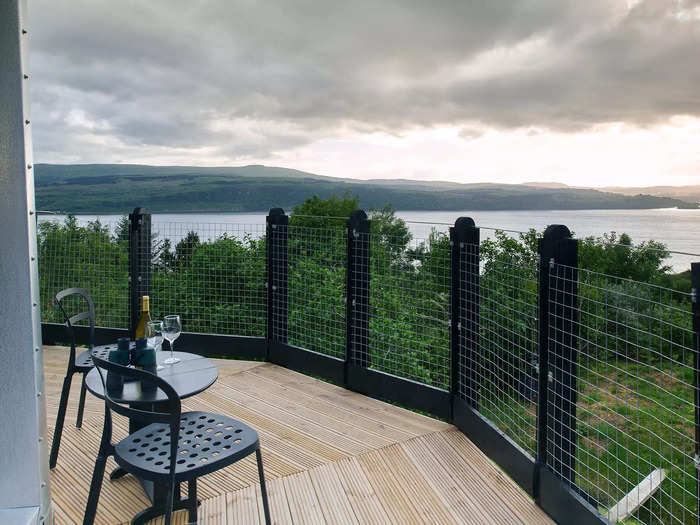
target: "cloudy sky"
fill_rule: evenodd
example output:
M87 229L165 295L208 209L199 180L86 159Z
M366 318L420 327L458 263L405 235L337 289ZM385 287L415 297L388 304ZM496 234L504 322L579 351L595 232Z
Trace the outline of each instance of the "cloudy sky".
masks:
M361 0L345 1L317 0L137 0L30 0L33 134L36 161L66 163L105 162L204 165L263 164L290 167L328 175L361 178L402 178L480 182L556 181L584 185L700 184L700 0L434 0Z

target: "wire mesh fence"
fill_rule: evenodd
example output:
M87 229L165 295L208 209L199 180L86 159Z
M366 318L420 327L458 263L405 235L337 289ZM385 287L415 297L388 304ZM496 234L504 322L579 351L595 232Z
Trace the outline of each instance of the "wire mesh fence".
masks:
M43 322L63 323L63 317L54 303L54 295L65 288L77 287L85 289L92 297L95 304L96 323L100 326L118 328L128 328L128 242L119 236L119 230L112 231L96 221L80 227L73 217L63 223L48 221L39 223L38 238L41 316ZM72 299L68 298L65 307L71 312L76 313L84 310L85 305L71 304Z
M467 280L466 272L480 274L478 290L462 298L467 311L479 309L478 323L472 329L461 331L462 347L466 346L468 340L477 341L476 362L473 370L460 369L460 395L469 400L481 413L492 421L509 437L534 458L536 451L536 427L538 392L537 373L538 331L538 297L537 274L538 268L536 260L524 260L499 254L481 258L481 269L474 263L463 266L461 278ZM479 247L472 244L465 244L461 249L461 260L475 260L473 254L478 253ZM470 374L476 385L476 399L469 399L473 394L464 389Z
M340 220L294 219L288 227L287 251L288 271L288 344L344 359L346 326L345 321L345 295L347 235L345 222Z
M651 494L648 502L630 502L634 521L642 523L698 523L694 454L695 420L694 351L691 294L639 276L624 279L590 268L593 263L644 268L658 266L656 259L634 259L640 253L615 245L602 254L580 243L579 268L552 262L549 266L548 292L542 288L536 233L530 230L512 238L502 231L478 244L463 243L459 248L459 281L476 283L458 297L461 312L472 312L473 318L459 330L458 347L473 351L469 359L459 359L457 395L479 411L534 459L538 452L537 421L546 416L547 465L558 477L574 486L611 519L621 517L620 501L628 494ZM348 229L345 218L292 217L289 225L277 224L277 234L268 238L265 224L152 222L149 250L151 308L153 318L175 313L182 315L184 331L265 337L267 321L283 343L344 359L347 340L370 354L351 358L376 370L445 390L450 389L452 250L447 232L436 228L419 239L404 231L373 226L369 233L353 232L353 258L348 262ZM96 302L97 326L128 328L129 276L128 223L111 230L98 224L80 226L68 219L65 224L41 223L39 230L39 265L43 321L63 321L52 305L52 295L64 288L78 286L87 289ZM539 399L539 341L546 340L549 351L547 414L538 413L546 401ZM277 298L268 312L266 280L269 270L272 281L282 286L284 299ZM348 321L346 268L351 270L351 297L361 306ZM543 320L538 301L548 306L548 318ZM539 334L542 321L548 328L547 334Z
M551 349L577 357L573 368L575 375L571 428L563 429L553 418L548 423L551 451L548 455L548 465L564 478L567 461L573 466L574 483L594 500L602 512L617 521L624 507L634 510L632 518L641 523L697 523L696 471L694 462L695 398L693 359L694 350L690 294L662 287L557 264L550 271L549 298L550 326L566 327L549 331L551 381L547 407L561 409L571 397L565 376L573 367L564 359L552 359ZM578 290L570 285L578 275ZM625 505L615 505L631 493ZM645 503L642 498L648 495L651 499Z
M352 289L348 290L348 299L352 301L352 313L346 328L352 331L348 340L350 354L348 358L354 363L366 367L371 359L369 351L370 337L369 339L370 299L371 281L369 277L370 267L369 263L370 259L371 233L350 229L348 234L353 235L354 239L349 267L351 277L349 285Z
M382 235L376 232L372 234L370 242L370 329L369 340L372 368L443 389L449 389L450 371L449 339L450 335L450 250L449 238L445 233L435 231L425 239L414 239L412 244L409 236Z
M189 332L264 337L266 328L266 267L265 226L260 224L198 223L154 222L151 226L151 266L150 287L152 318L161 320L165 315L179 314L182 319L183 330Z

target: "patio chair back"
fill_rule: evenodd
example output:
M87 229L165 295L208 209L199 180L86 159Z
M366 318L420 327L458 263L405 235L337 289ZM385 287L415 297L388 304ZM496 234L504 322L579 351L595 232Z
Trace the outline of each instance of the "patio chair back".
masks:
M169 438L170 442L170 483L174 483L175 477L181 415L181 402L178 394L172 386L165 380L150 372L132 368L104 360L93 353L92 358L103 385L105 404L105 429L108 435L102 438L111 441L111 410L130 419L138 420L147 423L161 423L168 424L170 428ZM167 397L167 401L158 405L164 409L160 411L149 410L149 404L137 408L114 400L107 387L106 376L109 372L120 376L125 380L141 381L142 389L144 384L155 391L157 389L163 392Z
M67 331L71 339L71 363L75 363L76 332L74 325L80 321L87 320L89 324L89 346L91 349L94 345L95 317L95 309L93 301L89 294L86 290L79 288L69 288L58 292L55 296L55 303L59 308L63 316ZM87 302L88 310L73 315L69 315L64 304L64 298L75 295L79 295Z

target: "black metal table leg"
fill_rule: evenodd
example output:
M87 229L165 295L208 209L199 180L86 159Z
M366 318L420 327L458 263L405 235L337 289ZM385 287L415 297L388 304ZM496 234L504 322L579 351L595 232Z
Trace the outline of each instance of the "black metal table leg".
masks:
M167 484L152 482L154 481L137 478L153 506L142 512L153 511L164 508L166 500L168 488ZM129 419L129 434L132 434L146 426L148 423L133 419ZM133 408L154 411L161 411L158 403L148 405L140 404L129 405ZM120 467L117 467L110 475L110 480L118 479L129 473ZM175 487L176 502L179 500L180 490L179 482ZM160 511L155 517L163 513ZM146 521L153 518L149 518L144 521Z
M128 474L129 474L126 470L120 467L116 467L109 475L110 481L113 481L122 477Z
M138 513L132 520L132 525L138 525L143 524L161 515L165 514L165 504L160 505L154 505ZM189 500L176 500L173 504L173 512L189 508Z

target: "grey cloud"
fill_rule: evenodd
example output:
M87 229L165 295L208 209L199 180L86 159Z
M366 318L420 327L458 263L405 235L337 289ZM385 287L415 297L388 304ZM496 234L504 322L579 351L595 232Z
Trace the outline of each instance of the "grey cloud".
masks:
M699 1L644 0L628 11L626 1L578 0L466 2L462 0L430 2L405 0L337 2L275 0L107 2L34 0L32 6L33 98L37 158L43 160L90 155L128 155L130 148L210 148L232 159L269 155L337 134L340 128L397 132L418 126L453 124L465 129L531 127L576 131L599 123L619 120L642 125L662 121L676 114L700 115L700 59L700 19L691 11ZM537 39L542 42L529 60L510 69L506 51L503 66L460 76L457 71L496 49L508 50ZM66 115L79 108L90 120L108 125L79 130L66 124ZM238 121L265 123L242 132ZM235 125L216 128L212 122L229 120Z

